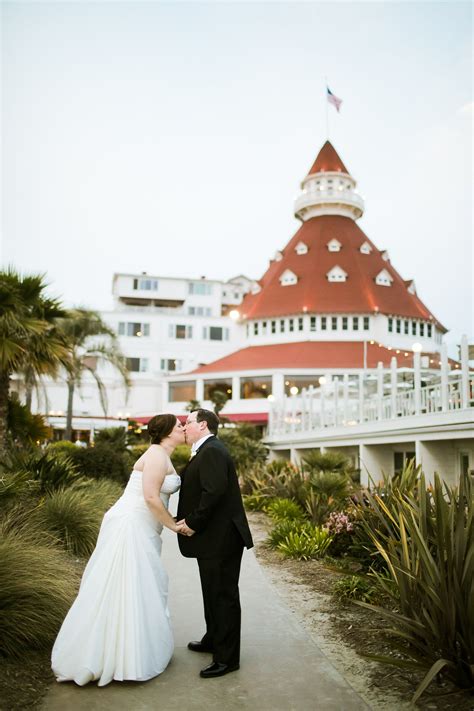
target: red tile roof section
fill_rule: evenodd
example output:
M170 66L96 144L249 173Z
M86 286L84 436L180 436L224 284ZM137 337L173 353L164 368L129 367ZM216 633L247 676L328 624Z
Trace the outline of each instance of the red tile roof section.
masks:
M348 368L360 369L364 367L364 342L322 342L307 341L300 342L247 347L192 371L193 375L229 371L262 370L271 371L275 369L281 369ZM391 358L395 356L399 367L413 367L413 353L409 351L401 351L397 354L396 349L392 349L367 342L366 364L367 368L376 368L379 361L383 363L385 367L389 367ZM440 354L422 354L430 357L434 362L430 364L430 368L439 368Z
M324 215L312 218L304 223L282 251L283 257L280 261L271 261L268 269L259 282L261 289L260 293L246 295L239 310L246 319L268 318L306 313L321 314L371 314L379 312L384 314L432 321L445 331L443 327L418 297L408 291L407 284L389 262L383 259L381 253L355 222L351 218L334 215ZM336 264L349 274L346 282L328 282L326 275ZM279 278L288 268L298 276L297 285L281 286ZM377 285L374 278L385 268L394 279L390 287ZM330 252L326 244L334 237L342 244L340 252ZM301 240L308 246L308 253L301 255L296 254L295 247ZM372 247L372 252L367 254L360 253L360 247L366 240Z
M343 163L338 154L330 142L326 141L319 153L315 161L308 174L309 175L321 172L343 172L349 174L349 172Z

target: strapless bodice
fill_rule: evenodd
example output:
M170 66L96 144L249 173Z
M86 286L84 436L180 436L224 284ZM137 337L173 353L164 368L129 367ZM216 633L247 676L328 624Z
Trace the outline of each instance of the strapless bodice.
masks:
M160 495L166 495L168 496L178 491L181 483L181 479L177 473L174 471L167 474L164 479L160 492ZM125 489L124 494L129 490L130 493L134 493L143 496L142 483L142 472L138 470L132 470L129 480Z

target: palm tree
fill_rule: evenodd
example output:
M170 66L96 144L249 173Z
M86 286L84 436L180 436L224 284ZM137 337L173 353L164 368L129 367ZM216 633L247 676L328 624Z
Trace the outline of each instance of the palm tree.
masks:
M65 438L70 440L72 436L72 423L74 390L80 385L85 374L91 374L97 385L104 414L107 414L107 394L105 386L97 371L97 365L102 362L112 365L120 374L127 390L130 384L130 380L125 358L119 349L116 334L102 319L98 312L83 308L76 308L69 312L68 317L62 320L61 329L70 347L70 360L67 370L67 379L68 393L66 427Z
M56 329L55 321L66 314L59 300L49 298L44 295L46 285L43 275L22 276L11 267L5 271L0 272L0 451L5 451L7 438L7 425L10 379L13 373L22 371L27 368L32 372L34 377L43 375L56 376L61 365L68 365L68 350L63 338Z

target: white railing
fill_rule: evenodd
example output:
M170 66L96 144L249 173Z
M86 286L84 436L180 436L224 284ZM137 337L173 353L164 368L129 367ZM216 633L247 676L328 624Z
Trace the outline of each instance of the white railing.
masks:
M366 379L361 379L357 397L350 396L347 387L338 379L317 389L312 388L304 389L299 395L287 396L282 400L274 403L270 413L269 430L269 437L294 433L311 432L322 428L345 427L385 420L395 420L399 423L401 418L437 413L447 413L465 409L474 408L474 373L469 370L467 355L467 340L463 337L461 369L450 371L445 350L439 377L431 372L424 376L435 378L423 386L420 364L420 353L414 355L413 387L407 390L395 389L402 387L406 388L406 379L399 383L397 365L392 359L390 394L384 394L384 372L381 362L378 367L378 388L376 393L368 396L366 383L373 380L373 374L367 374ZM406 375L406 369L402 372Z

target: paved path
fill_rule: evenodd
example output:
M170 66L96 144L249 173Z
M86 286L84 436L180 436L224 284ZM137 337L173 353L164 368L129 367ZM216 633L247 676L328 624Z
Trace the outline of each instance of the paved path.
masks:
M242 624L241 669L221 678L204 680L199 677L199 670L212 660L210 655L192 653L185 648L189 639L199 639L204 630L204 624L197 563L180 555L175 537L168 531L164 531L163 559L170 576L170 606L175 636L176 648L171 664L162 675L145 683L129 682L114 682L103 688L91 684L81 688L71 683L53 685L42 707L43 711L169 711L235 711L239 710L280 711L359 711L369 708L337 671L297 622L264 574L252 551L244 552L241 580Z

